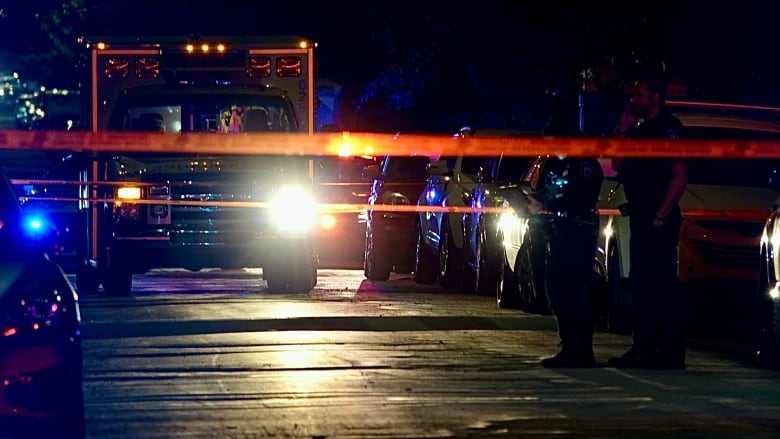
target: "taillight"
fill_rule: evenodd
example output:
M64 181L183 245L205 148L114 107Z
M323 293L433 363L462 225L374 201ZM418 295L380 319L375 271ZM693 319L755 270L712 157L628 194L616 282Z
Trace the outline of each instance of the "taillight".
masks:
M105 73L106 77L111 78L124 78L128 76L129 68L129 64L127 58L110 58L105 61Z

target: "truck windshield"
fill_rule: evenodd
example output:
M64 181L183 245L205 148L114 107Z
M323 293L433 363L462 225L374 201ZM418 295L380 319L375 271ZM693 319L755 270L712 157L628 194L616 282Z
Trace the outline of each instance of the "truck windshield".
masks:
M111 119L110 129L114 131L137 131L175 133L188 132L207 132L229 134L252 132L297 132L299 126L291 103L285 98L278 96L252 95L242 94L229 95L202 94L177 94L173 95L138 96L129 97L119 101Z

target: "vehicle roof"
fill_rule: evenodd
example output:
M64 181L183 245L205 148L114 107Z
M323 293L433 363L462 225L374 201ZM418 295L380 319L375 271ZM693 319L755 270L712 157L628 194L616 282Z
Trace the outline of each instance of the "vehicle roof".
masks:
M772 132L780 132L780 107L763 106L732 103L702 101L672 100L667 100L667 105L670 109L681 121L685 126L700 127L726 128Z
M239 46L245 48L300 48L300 42L305 41L310 48L316 45L313 41L301 36L289 35L177 35L149 35L145 36L133 35L92 35L90 36L82 36L81 40L85 43L94 43L103 42L113 47L131 48L171 46L171 45L180 46L181 44L202 42L207 43L224 43L231 46Z
M701 127L724 128L770 132L776 133L780 133L780 122L744 117L725 115L709 114L687 113L674 113L686 127Z

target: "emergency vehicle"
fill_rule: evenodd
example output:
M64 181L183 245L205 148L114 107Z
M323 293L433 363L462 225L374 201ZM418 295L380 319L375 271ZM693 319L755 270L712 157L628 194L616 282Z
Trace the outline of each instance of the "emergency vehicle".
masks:
M263 277L272 291L309 292L316 283L317 258L312 236L316 220L311 158L298 155L200 155L161 150L157 153L127 154L102 153L67 158L55 172L61 178L77 178L81 199L72 219L79 223L74 230L86 230L86 236L76 235L73 251L77 254L76 280L80 291L97 290L101 284L110 294L125 295L131 293L132 275L156 268L179 267L188 269L262 267ZM248 133L262 146L261 132L314 133L314 42L299 37L194 37L126 38L82 38L90 79L88 125L93 132L118 131L142 131L150 134L138 138L152 143L157 133L209 136L240 135Z

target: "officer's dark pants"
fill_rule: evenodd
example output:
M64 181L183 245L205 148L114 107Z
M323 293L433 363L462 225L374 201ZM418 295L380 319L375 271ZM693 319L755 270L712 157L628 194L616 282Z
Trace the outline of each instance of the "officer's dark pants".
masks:
M562 348L579 348L592 349L593 326L589 286L592 273L597 241L598 223L561 219L554 219L548 228L548 249L546 260L545 282L550 307L556 318Z
M661 354L675 360L684 359L685 353L685 335L687 327L687 300L678 276L678 249L681 219L678 211L674 211L660 227L653 226L653 215L636 215L632 212L630 219L630 277L631 297L637 319L633 333L633 347L643 355Z

